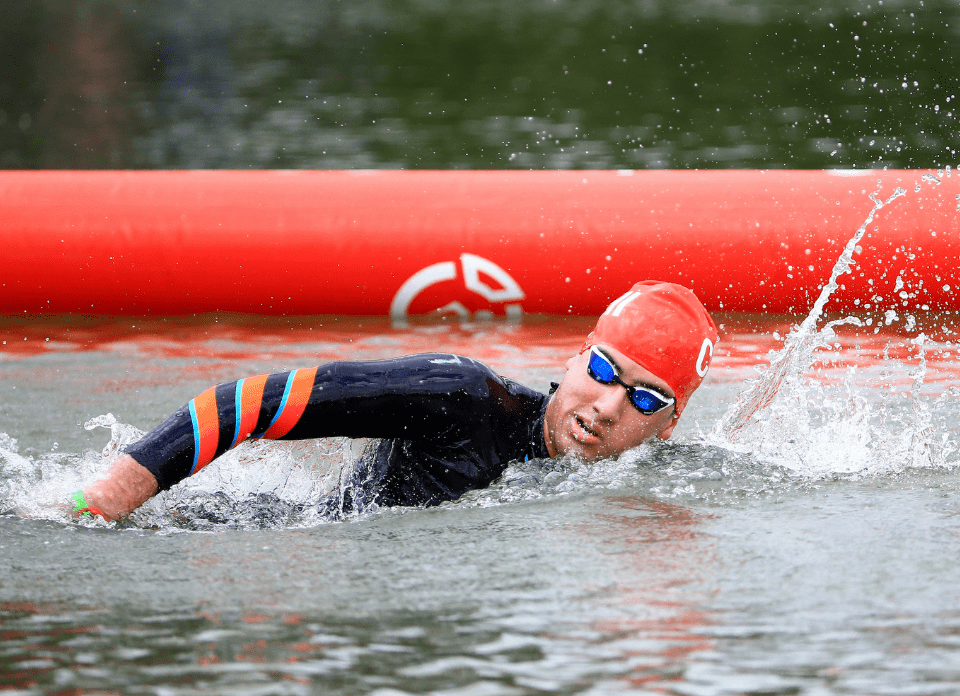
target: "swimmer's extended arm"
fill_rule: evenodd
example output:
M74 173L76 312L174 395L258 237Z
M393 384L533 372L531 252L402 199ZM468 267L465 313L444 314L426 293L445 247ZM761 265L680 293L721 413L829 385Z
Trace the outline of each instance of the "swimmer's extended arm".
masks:
M91 485L83 492L88 507L95 510L108 520L114 521L127 516L137 508L158 492L157 480L150 472L125 453L119 457L110 467L103 478Z
M212 387L186 404L138 442L132 444L103 479L84 491L88 505L114 517L126 515L152 496L197 472L217 457L249 438L300 439L335 436L357 437L457 439L459 427L470 427L475 400L488 397L498 378L487 367L471 359L442 354L430 354L381 361L332 363L318 367L250 378Z

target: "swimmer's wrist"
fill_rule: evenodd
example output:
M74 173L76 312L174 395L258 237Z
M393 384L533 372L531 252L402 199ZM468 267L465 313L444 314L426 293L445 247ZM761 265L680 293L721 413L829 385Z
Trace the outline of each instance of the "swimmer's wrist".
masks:
M82 491L83 501L78 500L81 509L87 509L92 514L99 514L108 521L115 521L126 517L157 492L157 482L152 473L126 454L121 454L110 466L101 478L89 485Z
M104 513L97 508L89 505L82 490L78 490L70 496L70 501L73 506L73 512L78 516L85 515L94 516L98 515L106 519Z

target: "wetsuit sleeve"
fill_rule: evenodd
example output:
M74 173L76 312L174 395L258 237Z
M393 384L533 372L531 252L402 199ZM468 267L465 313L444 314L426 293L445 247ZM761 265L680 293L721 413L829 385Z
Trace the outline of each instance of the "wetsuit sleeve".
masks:
M471 359L437 353L382 361L332 363L318 367L253 377L211 387L177 411L141 440L126 447L126 452L155 476L161 491L196 473L227 450L250 438L279 439L300 439L335 436L415 439L427 437L439 441L455 440L471 420L477 402L487 397L500 379L485 366Z

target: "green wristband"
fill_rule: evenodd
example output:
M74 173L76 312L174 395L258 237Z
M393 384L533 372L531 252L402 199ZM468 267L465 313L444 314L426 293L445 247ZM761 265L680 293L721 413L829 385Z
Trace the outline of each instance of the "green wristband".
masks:
M70 496L70 500L73 505L73 510L76 512L81 512L86 511L88 508L82 489L74 493Z
M89 505L86 501L83 491L77 491L70 496L70 500L74 506L73 511L80 515L88 515L92 517L98 515L102 517L106 520L107 518L102 511Z

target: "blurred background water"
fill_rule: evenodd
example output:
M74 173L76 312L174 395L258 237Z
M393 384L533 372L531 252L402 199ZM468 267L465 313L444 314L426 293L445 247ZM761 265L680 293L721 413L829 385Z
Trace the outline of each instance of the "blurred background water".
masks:
M960 5L949 0L534 0L530 1L370 0L0 0L0 168L719 168L940 167L953 162L958 144L956 102L960 77Z

